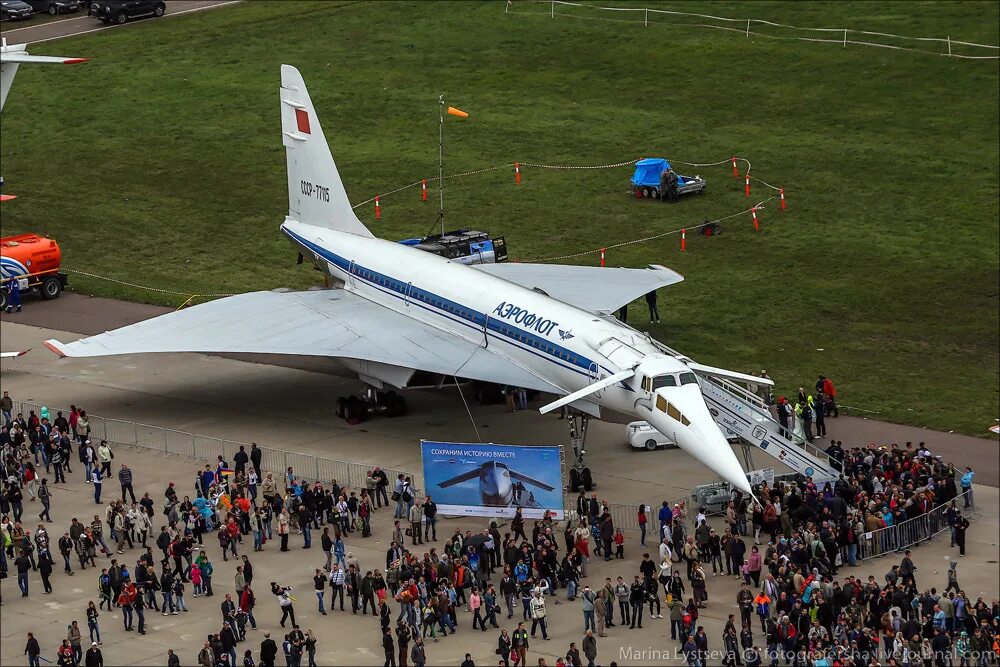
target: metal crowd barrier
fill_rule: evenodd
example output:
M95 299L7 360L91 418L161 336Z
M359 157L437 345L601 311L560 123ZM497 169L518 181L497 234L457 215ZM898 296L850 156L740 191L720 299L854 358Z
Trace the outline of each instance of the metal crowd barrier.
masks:
M964 492L951 501L936 506L926 513L891 526L865 533L859 542L858 559L865 560L899 552L932 538L950 528L947 521L947 511L953 501L967 520L970 514L969 510L974 510L974 500L967 509L965 504L970 492Z
M639 531L638 514L639 503L630 504L610 503L605 503L612 517L614 527L629 530ZM658 514L662 505L662 500L646 503L647 529L647 541L651 540L656 544L659 525ZM575 522L580 518L576 505L576 495L571 497L567 496L564 510L567 520ZM671 507L690 498L682 497L668 502ZM688 521L693 521L694 515L691 511L690 502L688 502Z
M98 416L88 413L92 440L96 443L103 439L113 445L126 445L190 458L205 462L215 463L220 453L230 463L242 444L249 456L251 444L191 433L173 429ZM375 465L332 459L260 446L262 454L261 469L274 473L277 480L290 466L299 478L327 481L336 479L339 484L357 488L365 488L368 471ZM32 411L39 416L42 405L15 400L13 413L26 416ZM392 483L400 473L415 479L410 472L380 466ZM64 408L48 408L51 422L59 410L68 420L69 410Z

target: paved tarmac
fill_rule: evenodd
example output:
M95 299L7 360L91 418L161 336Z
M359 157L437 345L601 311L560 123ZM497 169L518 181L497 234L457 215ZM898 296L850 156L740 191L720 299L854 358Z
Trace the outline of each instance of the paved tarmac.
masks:
M20 43L33 43L57 40L63 38L123 27L116 25L105 25L93 17L87 15L83 10L74 14L69 14L56 20L32 25L34 18L26 22L4 22L1 33L11 44ZM231 4L239 0L203 0L199 1L183 0L171 0L167 5L166 17L175 16ZM148 19L138 19L124 25L128 26L143 22Z

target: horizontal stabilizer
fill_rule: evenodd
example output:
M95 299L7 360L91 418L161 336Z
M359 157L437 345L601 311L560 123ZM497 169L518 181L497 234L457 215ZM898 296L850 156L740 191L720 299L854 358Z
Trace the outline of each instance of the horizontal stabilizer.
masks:
M15 53L6 53L0 54L0 62L5 63L32 64L80 64L88 61L88 58L73 58L53 56L45 56L31 55L24 52L19 52Z

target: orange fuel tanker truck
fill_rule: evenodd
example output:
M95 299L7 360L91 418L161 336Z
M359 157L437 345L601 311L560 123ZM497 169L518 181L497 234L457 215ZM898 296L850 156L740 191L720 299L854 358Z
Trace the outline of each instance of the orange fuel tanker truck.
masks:
M67 282L66 274L60 273L61 253L57 242L39 234L28 233L0 238L0 281L4 285L0 292L0 309L6 308L7 286L10 280L17 280L22 292L29 290L38 290L44 299L54 299L60 295Z

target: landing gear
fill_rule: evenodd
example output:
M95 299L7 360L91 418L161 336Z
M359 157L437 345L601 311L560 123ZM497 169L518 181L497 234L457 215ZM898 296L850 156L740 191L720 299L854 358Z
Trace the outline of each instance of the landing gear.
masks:
M574 453L575 459L572 467L569 471L569 492L578 492L581 488L589 492L597 486L593 481L590 469L584 465L585 447L586 434L590 416L586 414L577 412L570 412L567 418L570 434L570 440Z
M385 392L369 386L358 396L339 397L336 402L336 415L351 424L356 424L378 416L394 417L405 415L407 410L405 399L392 390Z

